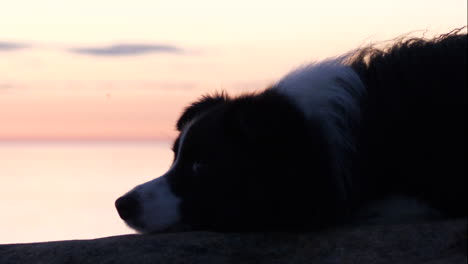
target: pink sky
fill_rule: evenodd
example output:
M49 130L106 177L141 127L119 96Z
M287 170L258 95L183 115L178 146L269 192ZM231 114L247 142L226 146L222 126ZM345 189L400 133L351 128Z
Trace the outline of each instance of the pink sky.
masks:
M55 0L46 0L38 2L30 2L26 7L22 1L11 1L1 6L0 13L2 24L0 32L0 140L44 139L165 139L174 137L174 125L184 106L205 93L223 89L233 93L263 89L295 67L311 61L340 54L365 43L390 39L404 33L419 30L415 35L443 33L466 24L466 1L452 0L443 2L423 0L412 1L400 0L384 2L370 0L317 2L313 1L235 1L228 4L209 0L185 2L131 1L97 1L86 0L72 3ZM120 44L128 46L111 47Z

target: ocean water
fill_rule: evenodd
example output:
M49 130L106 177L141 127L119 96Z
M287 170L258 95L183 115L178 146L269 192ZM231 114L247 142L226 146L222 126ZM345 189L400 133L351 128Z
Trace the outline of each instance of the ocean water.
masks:
M0 142L0 244L79 239L90 239L100 237L134 233L119 217L114 207L115 199L137 185L160 176L169 168L172 158L169 142Z

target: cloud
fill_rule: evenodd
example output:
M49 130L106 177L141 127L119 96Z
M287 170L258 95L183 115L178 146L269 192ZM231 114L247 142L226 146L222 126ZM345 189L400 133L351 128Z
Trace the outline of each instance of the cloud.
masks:
M176 46L171 45L159 44L116 44L114 45L98 47L91 47L75 48L69 49L70 52L95 56L130 56L146 54L151 53L167 53L178 54L183 52L183 49Z
M26 45L28 44L14 42L0 41L0 51L10 51L27 48L31 45Z
M16 89L20 87L16 84L8 83L1 83L0 81L0 94L9 93L12 91L16 90Z
M174 45L162 44L123 43L118 43L113 45L103 46L73 47L61 47L56 45L36 44L28 44L23 42L1 41L0 39L0 52L6 52L19 50L29 48L53 50L59 50L71 52L77 54L95 56L107 57L130 56L143 55L145 54L156 53L177 54L186 53L186 50Z

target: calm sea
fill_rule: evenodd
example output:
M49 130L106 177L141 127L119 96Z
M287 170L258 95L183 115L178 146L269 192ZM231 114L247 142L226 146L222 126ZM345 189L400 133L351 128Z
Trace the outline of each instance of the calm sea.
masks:
M166 171L172 159L169 142L29 142L0 142L0 244L75 239L86 239L130 233L135 233L123 223L116 212L114 206L115 199L137 185L157 177Z

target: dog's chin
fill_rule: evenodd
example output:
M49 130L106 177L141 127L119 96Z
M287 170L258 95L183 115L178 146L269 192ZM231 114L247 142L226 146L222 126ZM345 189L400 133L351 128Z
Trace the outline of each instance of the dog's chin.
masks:
M142 234L150 234L167 233L171 233L184 232L193 231L193 227L187 224L181 223L176 223L168 226L160 227L152 227L140 222L137 223L133 222L126 222L127 226L128 226L136 231L137 233Z

